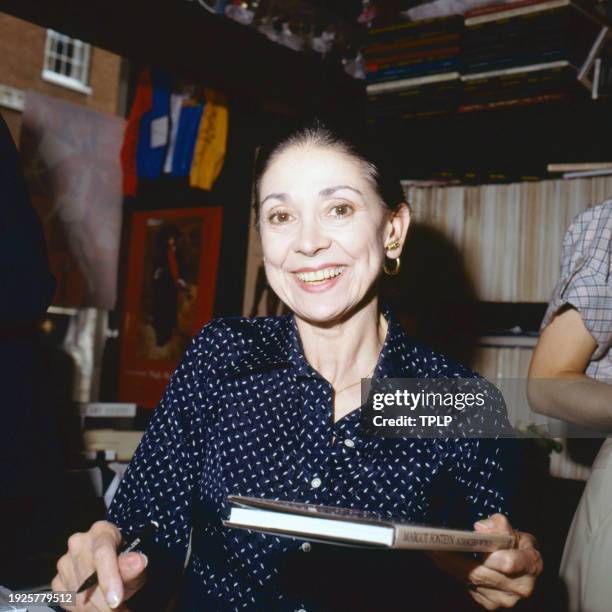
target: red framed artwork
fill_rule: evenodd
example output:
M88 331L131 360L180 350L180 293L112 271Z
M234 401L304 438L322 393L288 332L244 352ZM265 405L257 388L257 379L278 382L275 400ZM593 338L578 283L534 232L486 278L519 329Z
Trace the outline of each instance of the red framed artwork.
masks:
M151 408L158 404L169 379L193 336L212 318L221 238L222 207L201 208L162 210L136 212L132 219L128 263L127 283L122 328L119 383L119 400Z

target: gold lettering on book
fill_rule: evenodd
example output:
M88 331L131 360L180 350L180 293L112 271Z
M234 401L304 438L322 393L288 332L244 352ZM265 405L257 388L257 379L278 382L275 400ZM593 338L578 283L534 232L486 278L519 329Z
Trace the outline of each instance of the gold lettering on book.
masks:
M422 532L400 531L401 541L415 544L436 546L463 547L472 548L485 545L492 546L493 542L480 538L476 538L469 536L456 536L448 534Z
M455 539L452 535L444 534L409 532L402 532L402 540L405 542L409 542L417 544L441 545L453 546L455 543Z

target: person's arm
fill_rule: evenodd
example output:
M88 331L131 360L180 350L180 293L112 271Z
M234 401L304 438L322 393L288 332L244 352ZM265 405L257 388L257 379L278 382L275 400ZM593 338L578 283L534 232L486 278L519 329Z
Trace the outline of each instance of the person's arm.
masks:
M599 344L586 327L579 312L570 307L561 310L543 330L533 355L529 371L528 398L532 410L538 413L570 421L583 426L612 430L612 385L592 379L584 373Z
M206 372L214 351L215 332L210 324L193 340L173 375L138 447L108 511L106 521L98 521L87 533L71 535L68 552L58 561L58 573L53 584L54 590L74 590L95 568L101 584L86 591L77 601L76 610L106 609L104 601L116 600L123 610L161 610L176 590L184 565L190 539L193 495L204 457L207 422L206 413L209 381ZM146 559L134 553L126 560L123 555L117 557L117 549L122 540L127 541L152 521L160 523L152 542L143 549Z

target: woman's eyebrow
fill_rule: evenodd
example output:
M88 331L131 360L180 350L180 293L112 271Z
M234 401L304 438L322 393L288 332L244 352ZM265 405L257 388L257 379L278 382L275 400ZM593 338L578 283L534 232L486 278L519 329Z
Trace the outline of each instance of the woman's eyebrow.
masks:
M359 190L355 188L348 185L340 185L331 187L324 189L320 191L320 197L326 197L332 195L337 191L342 190L350 190L358 194L363 197L363 193Z
M260 207L261 206L269 199L278 199L282 201L286 201L289 197L289 195L285 193L272 193L268 195L261 201Z
M319 195L322 197L327 197L334 194L336 191L345 190L350 190L358 194L363 197L363 193L359 190L355 188L348 185L339 185L337 186L329 187L324 189L320 191ZM277 199L283 201L283 202L289 200L289 195L286 193L271 193L264 198L261 202L260 207L269 199Z

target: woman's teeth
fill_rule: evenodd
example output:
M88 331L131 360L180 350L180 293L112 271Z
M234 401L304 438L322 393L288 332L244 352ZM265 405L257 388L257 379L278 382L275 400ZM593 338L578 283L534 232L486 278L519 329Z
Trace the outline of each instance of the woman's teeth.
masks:
M344 267L329 267L321 270L297 273L297 277L301 282L316 283L320 283L324 281L335 277L339 275L344 271Z

